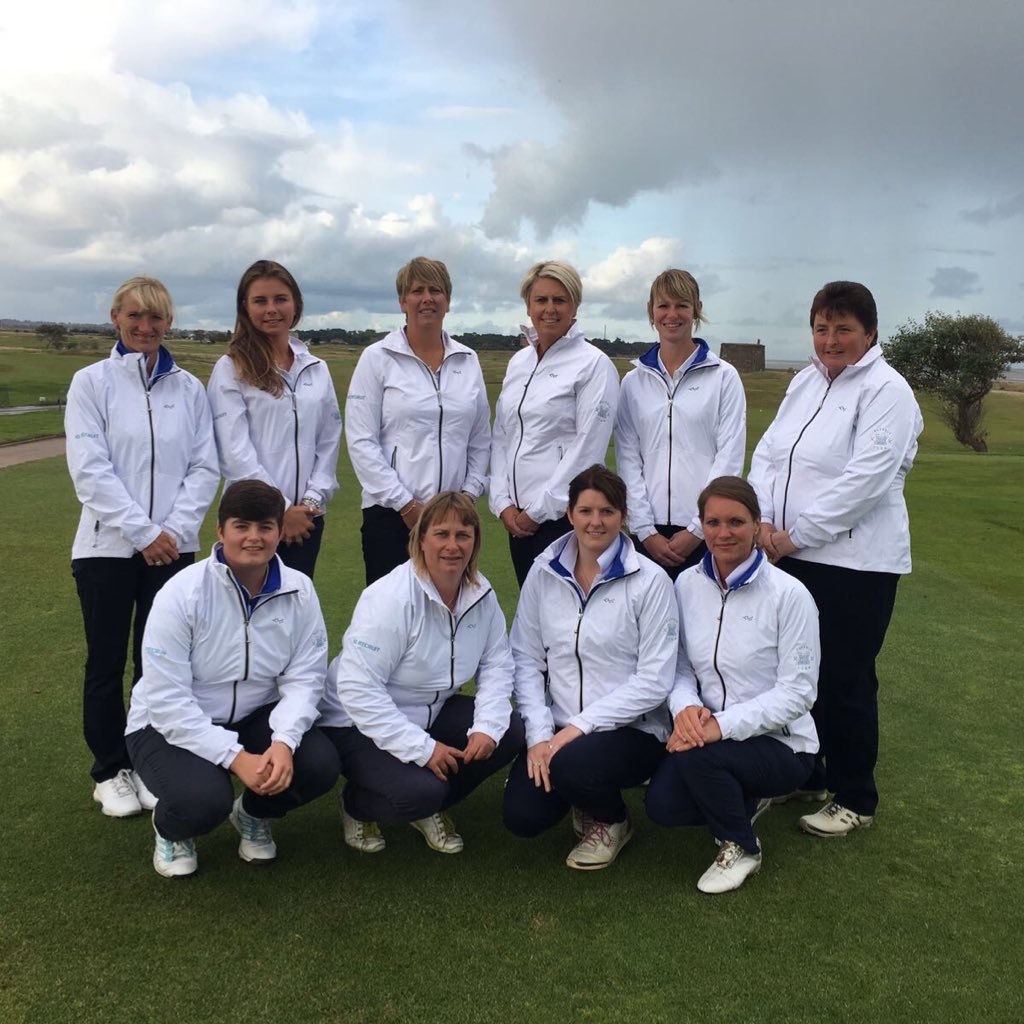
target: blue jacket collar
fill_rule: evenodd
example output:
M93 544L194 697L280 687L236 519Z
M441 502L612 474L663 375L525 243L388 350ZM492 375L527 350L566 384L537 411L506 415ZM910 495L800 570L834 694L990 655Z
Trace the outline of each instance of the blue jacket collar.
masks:
M660 343L656 342L639 357L638 364L642 365L659 373L663 373L659 358L660 350ZM708 361L710 352L709 346L705 340L700 338L695 338L696 350L689 358L686 372Z
M738 589L748 584L757 574L765 559L764 553L760 548L755 548L751 555L732 572L725 581L725 589L729 591ZM709 550L703 557L700 564L701 571L714 582L716 586L720 586L718 577L714 563L712 554Z
M241 593L246 596L251 611L260 598L271 595L281 589L282 584L281 563L276 554L271 560L268 566L268 570L262 589L256 595L250 595L234 576L224 557L222 544L217 543L214 548L214 556L219 564L224 566L228 576Z
M632 548L625 534L620 533L617 542L611 543L597 559L601 570L594 584L620 578L628 573L625 563ZM575 534L570 533L564 540L556 542L556 548L548 564L554 573L565 579L572 580L575 563L578 553L578 547Z
M159 349L156 363L153 372L149 377L153 381L175 369L175 362L170 352L162 344ZM119 337L114 350L121 356L142 355L127 347Z

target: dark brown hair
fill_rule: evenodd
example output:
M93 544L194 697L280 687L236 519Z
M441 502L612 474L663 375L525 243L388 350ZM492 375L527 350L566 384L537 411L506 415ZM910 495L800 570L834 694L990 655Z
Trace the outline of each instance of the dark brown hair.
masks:
M601 464L594 464L581 472L569 483L568 506L570 511L574 509L582 492L589 489L597 490L618 511L625 515L626 510L627 489L623 479Z
M759 522L761 515L758 499L752 486L744 479L734 476L721 476L711 481L701 492L698 498L698 513L703 522L706 504L710 498L717 497L735 501L745 506L752 516L755 523Z
M279 489L259 480L247 479L234 482L225 489L218 507L217 520L219 526L223 528L228 519L238 519L250 522L259 522L272 519L282 527L285 509L285 500Z
M812 327L817 316L822 315L828 321L837 316L852 316L858 320L867 333L875 332L872 344L877 343L877 326L878 322L877 309L873 295L867 287L860 283L845 281L834 281L823 286L814 297L810 311L809 321Z

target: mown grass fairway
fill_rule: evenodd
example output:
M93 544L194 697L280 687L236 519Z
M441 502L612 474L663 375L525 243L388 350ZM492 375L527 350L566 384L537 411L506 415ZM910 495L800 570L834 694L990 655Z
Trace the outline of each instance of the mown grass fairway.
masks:
M0 905L0 1019L4 1024L190 1022L633 1022L1017 1022L1024 1021L1021 822L1024 792L1020 726L1024 712L1020 501L1024 488L1024 405L1019 397L994 395L989 404L992 455L979 456L959 448L932 414L909 487L916 571L903 582L880 669L882 713L881 803L875 829L843 840L819 841L796 831L800 807L777 807L758 824L766 855L762 872L737 893L704 898L694 884L715 853L707 833L660 830L646 821L636 793L637 836L612 869L590 875L569 871L562 861L572 842L568 825L532 842L516 840L500 828L500 780L493 781L454 812L467 848L458 858L433 854L410 828L388 828L386 853L366 858L344 847L333 797L309 806L275 827L280 860L265 869L245 864L236 856L237 837L228 825L199 841L200 874L175 883L154 874L149 820L105 820L91 801L87 752L80 734L81 623L68 559L78 508L61 459L0 470L5 564L0 584L4 614L0 718L5 774ZM362 582L357 485L343 457L341 494L331 507L317 581L335 653ZM487 515L482 566L512 615L517 595L502 532ZM787 374L748 377L750 440L755 441L779 402ZM324 349L342 395L356 354ZM218 349L198 345L182 361L205 377ZM500 383L502 357L486 355L484 372L493 389Z

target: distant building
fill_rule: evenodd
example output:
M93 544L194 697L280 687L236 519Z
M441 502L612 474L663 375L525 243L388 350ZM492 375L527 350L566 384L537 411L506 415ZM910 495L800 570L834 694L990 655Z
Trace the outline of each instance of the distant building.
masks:
M723 343L720 349L720 357L731 364L740 372L757 372L765 370L765 349L759 338L755 344Z

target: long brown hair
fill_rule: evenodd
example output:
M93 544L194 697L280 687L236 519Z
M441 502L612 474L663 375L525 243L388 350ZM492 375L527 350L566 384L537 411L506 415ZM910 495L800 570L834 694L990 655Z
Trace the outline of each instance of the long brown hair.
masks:
M278 398L283 394L284 386L276 367L269 336L254 326L246 310L246 301L249 288L257 279L270 278L280 280L291 292L295 308L295 316L290 328L300 321L303 309L302 294L293 276L283 265L271 260L258 260L244 272L238 286L236 301L236 324L227 351L241 380Z

